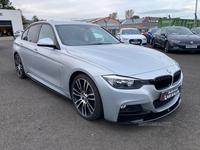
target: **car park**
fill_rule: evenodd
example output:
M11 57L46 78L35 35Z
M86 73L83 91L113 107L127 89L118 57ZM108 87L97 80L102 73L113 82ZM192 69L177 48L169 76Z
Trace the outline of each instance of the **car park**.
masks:
M16 38L22 35L23 31L19 30L17 30L14 34L14 38Z
M158 28L151 28L151 30L150 28L146 34L147 42L151 44L152 44L153 34L158 30L160 29Z
M118 33L116 37L122 42L126 44L131 44L135 45L146 46L146 45L147 44L146 37L140 34L139 30L136 28L122 28L119 33Z
M163 47L166 53L174 51L191 51L200 52L200 37L197 35L191 32L188 28L184 27L164 27L160 29L153 35L153 42L152 46L154 47L158 46Z
M117 39L104 29L97 25L75 22L63 22L54 21L50 22L38 22L31 25L25 30L20 38L16 38L13 44L13 54L16 70L18 77L23 79L27 76L37 81L56 92L68 98L72 99L74 105L78 113L84 118L88 120L94 120L102 116L109 121L123 123L138 123L156 120L169 114L175 110L181 104L180 91L183 79L183 75L177 62L164 54L157 51L133 45L122 44Z

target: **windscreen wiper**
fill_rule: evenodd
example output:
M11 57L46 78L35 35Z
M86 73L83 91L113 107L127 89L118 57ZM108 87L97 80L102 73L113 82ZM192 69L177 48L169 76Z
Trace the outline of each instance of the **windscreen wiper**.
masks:
M114 44L112 43L93 43L88 45L99 45L110 44Z

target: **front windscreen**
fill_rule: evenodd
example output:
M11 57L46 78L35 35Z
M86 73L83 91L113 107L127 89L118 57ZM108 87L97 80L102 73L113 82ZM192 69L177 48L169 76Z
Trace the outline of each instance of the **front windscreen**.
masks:
M194 34L187 28L168 28L167 31L168 34L171 35L185 35Z
M157 29L152 29L152 33L155 33L158 29L159 31L159 28Z
M112 44L116 44L120 42L113 36L105 30L100 27L101 26L89 25L56 25L56 28L58 33L61 40L64 45L74 46L87 45L95 45Z
M133 34L140 34L140 32L136 29L125 29L123 30L122 31L122 35Z

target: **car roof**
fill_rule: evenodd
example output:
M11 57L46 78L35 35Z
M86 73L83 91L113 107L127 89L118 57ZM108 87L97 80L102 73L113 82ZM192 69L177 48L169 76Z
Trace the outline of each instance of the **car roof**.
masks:
M77 24L84 25L90 25L99 26L99 25L88 23L81 22L75 21L38 21L40 22L36 22L30 25L42 23L47 23L53 25L68 25L72 24L75 25L73 24L79 25Z
M121 30L131 29L136 30L138 29L136 28L122 28Z
M166 27L162 27L165 28L186 28L188 27L176 26L170 26Z

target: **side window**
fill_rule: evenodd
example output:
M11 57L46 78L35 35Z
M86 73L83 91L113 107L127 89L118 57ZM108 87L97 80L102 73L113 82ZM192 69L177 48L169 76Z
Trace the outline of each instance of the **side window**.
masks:
M165 34L166 36L166 29L164 28L161 33L161 34Z
M33 25L35 26L31 26L28 33L28 41L31 42L36 43L37 42L37 38L38 32L40 25Z
M42 25L39 36L39 39L48 38L52 39L52 40L54 43L55 45L55 36L51 27L51 26L45 24L43 25Z
M28 41L27 32L28 34L28 29L23 33L22 38L22 40L24 40Z

